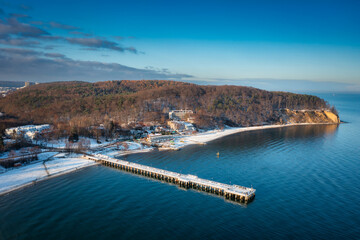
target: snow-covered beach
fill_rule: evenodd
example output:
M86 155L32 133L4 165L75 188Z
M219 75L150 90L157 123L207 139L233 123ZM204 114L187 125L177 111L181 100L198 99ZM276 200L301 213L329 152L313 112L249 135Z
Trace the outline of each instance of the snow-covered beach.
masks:
M38 155L38 160L27 165L16 168L8 169L6 172L4 168L0 168L0 195L5 194L12 191L52 177L59 176L68 173L90 166L98 164L94 161L82 158L82 155L76 154L68 155L63 153L51 152L45 152ZM97 144L93 140L91 148L95 148L96 153L100 153L111 157L152 151L153 148L145 146L139 143L133 142L127 142L127 147L126 151L121 145L117 150L117 146L108 147L104 145ZM60 149L64 147L63 141L59 141L54 144ZM111 145L115 142L109 142L108 145ZM6 153L1 157L7 157Z
M9 192L51 177L62 175L79 169L97 164L94 161L82 158L81 155L76 155L68 156L61 153L59 154L48 152L39 154L39 160L34 163L17 168L11 169L4 172L0 171L0 195L4 194ZM242 132L284 127L300 125L315 125L312 123L304 123L300 124L272 125L248 127L228 128L221 130L213 130L186 136L181 136L174 141L169 149L179 149L189 145L198 144L205 144L216 139ZM127 148L112 146L113 147L100 146L96 144L92 144L96 147L95 153L99 153L111 157L120 156L138 153L145 153L153 150L153 147L148 147L136 142L127 142ZM49 161L43 161L49 158L53 158Z
M73 156L75 157L54 158L53 160L45 162L45 163L41 160L31 164L17 168L9 170L1 174L0 175L0 195L4 194L17 189L30 185L39 181L44 180L48 178L58 176L64 174L86 167L91 166L96 164L95 162L90 160L84 159L79 156ZM45 157L45 154L40 154L39 159L45 159L50 156L48 152Z
M176 148L182 148L189 145L198 144L205 144L209 142L223 137L242 132L246 132L250 131L261 130L276 128L295 126L306 125L319 125L319 123L290 123L292 124L276 125L253 126L251 127L242 127L226 128L222 130L213 130L188 136L184 136L176 141L174 143L173 147Z

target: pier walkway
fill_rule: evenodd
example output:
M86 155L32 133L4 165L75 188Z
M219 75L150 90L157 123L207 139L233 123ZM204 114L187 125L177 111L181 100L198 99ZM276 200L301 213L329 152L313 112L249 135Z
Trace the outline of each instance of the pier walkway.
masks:
M135 163L117 159L111 158L107 156L98 154L92 156L84 155L85 158L99 162L104 165L112 167L131 172L137 174L149 177L168 182L173 183L185 188L192 188L223 196L227 199L235 201L248 203L254 199L256 190L252 188L244 187L236 185L230 185L208 180L199 178L196 176L190 174L186 175L170 171L164 170Z

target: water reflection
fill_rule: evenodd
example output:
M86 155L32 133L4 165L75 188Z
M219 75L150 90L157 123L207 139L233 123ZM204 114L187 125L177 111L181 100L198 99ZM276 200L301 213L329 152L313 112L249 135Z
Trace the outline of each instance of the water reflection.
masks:
M224 150L229 149L233 149L235 145L236 147L248 150L255 148L272 146L276 146L280 145L285 142L294 142L298 143L304 141L314 141L333 138L336 134L340 125L335 124L331 125L311 125L295 126L270 129L256 131L244 132L240 133L221 139L216 140L208 144L212 144L222 148Z

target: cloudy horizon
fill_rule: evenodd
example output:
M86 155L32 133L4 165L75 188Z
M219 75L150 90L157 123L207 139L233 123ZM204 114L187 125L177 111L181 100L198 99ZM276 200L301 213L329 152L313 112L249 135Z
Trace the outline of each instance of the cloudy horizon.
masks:
M323 1L307 2L300 4L284 4L276 1L270 6L264 1L257 1L259 5L247 3L228 3L234 8L212 2L207 3L200 1L188 8L189 3L167 3L155 0L152 12L147 11L148 3L141 1L135 3L115 3L106 1L101 6L90 0L86 6L79 3L72 4L56 2L16 0L11 2L0 1L0 81L31 81L38 82L61 81L88 81L160 79L192 82L199 84L225 84L253 86L269 90L328 91L360 91L360 71L357 67L360 63L360 31L355 25L359 17L356 13L360 5L350 1L341 2L329 1L325 7ZM268 14L265 9L278 15L265 24ZM106 12L104 19L97 18L96 10ZM290 14L297 12L297 18ZM200 8L207 8L202 13ZM225 14L225 10L232 14Z

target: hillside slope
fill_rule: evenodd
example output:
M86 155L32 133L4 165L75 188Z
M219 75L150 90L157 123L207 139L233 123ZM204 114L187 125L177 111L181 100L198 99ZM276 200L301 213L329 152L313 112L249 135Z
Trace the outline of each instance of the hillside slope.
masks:
M131 122L144 122L155 121L162 122L166 120L168 111L175 109L190 109L195 112L196 122L200 127L211 127L225 124L233 126L247 126L268 123L276 123L286 121L284 117L284 108L292 111L305 109L320 110L329 109L328 104L322 99L315 96L280 92L271 92L248 87L236 86L205 86L173 81L148 80L132 81L123 80L92 83L80 82L61 82L40 84L28 87L15 92L0 100L0 111L19 119L35 123L57 123L61 122L86 125L98 124L110 119L119 124L127 124ZM325 117L317 121L324 122L337 122L338 118L334 108L336 118ZM293 121L304 122L306 118L293 118ZM290 116L290 112L285 114Z

